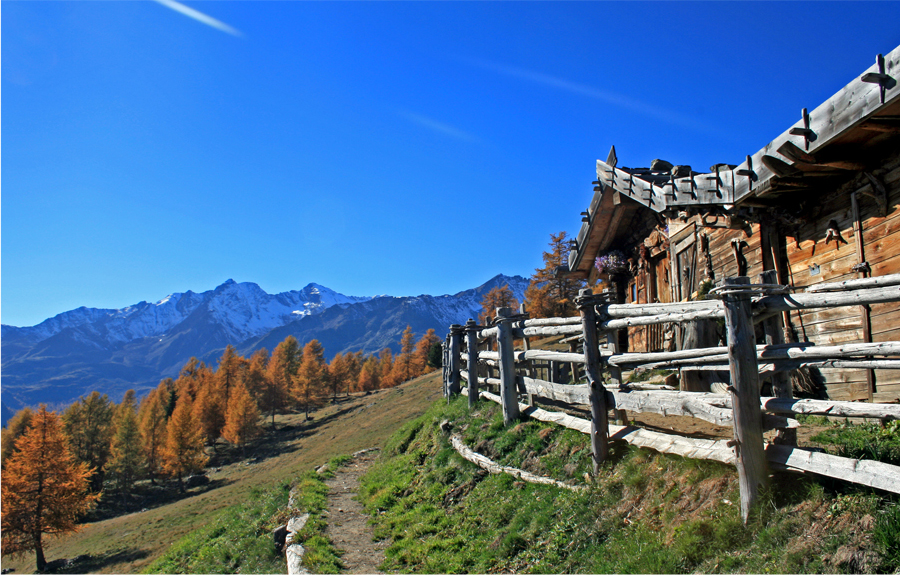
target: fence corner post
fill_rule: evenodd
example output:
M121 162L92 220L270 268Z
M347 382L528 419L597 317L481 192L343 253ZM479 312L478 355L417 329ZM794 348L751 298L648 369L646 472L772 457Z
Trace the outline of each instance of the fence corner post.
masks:
M477 333L478 331L475 320L470 318L467 322L465 327L466 331L467 349L468 359L467 366L468 380L467 384L468 406L471 411L476 407L479 396L479 386L477 368L478 353L477 346Z
M460 393L460 361L461 335L464 327L454 323L450 328L450 362L450 370L448 386L448 395L452 396Z
M737 277L725 279L722 300L724 308L731 383L729 390L732 395L733 403L735 459L739 477L742 519L746 525L752 509L758 501L760 489L768 483L768 472L762 428L762 415L760 401L758 369L750 294L740 288L751 285L748 277Z
M582 319L583 345L585 360L585 369L589 382L589 399L591 410L591 444L594 475L598 473L600 463L607 458L609 450L608 410L606 392L600 374L600 361L598 344L596 314L591 289L583 289L579 293L576 303Z
M504 307L496 310L497 316L499 365L501 383L500 387L504 424L508 426L520 417L517 395L516 377L514 359L514 350L511 324L512 308Z

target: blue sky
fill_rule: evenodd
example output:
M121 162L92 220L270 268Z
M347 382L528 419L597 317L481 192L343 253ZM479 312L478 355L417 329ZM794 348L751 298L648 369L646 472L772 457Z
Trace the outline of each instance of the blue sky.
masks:
M117 308L177 291L212 289L227 279L255 282L272 294L317 282L349 295L450 293L476 286L498 273L531 275L552 232L575 232L592 194L595 162L615 143L621 165L641 166L657 157L703 170L718 162L738 163L793 124L803 107L813 109L900 42L900 3L532 2L184 2L209 19L196 18L158 2L6 2L2 8L2 323L27 326L77 306Z

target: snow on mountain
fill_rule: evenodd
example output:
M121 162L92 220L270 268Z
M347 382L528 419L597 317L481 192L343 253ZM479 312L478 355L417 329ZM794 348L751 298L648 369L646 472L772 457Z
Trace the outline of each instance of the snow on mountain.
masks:
M333 305L368 301L370 297L345 296L323 286L311 283L301 290L270 295L253 282L238 283L230 279L214 289L198 294L191 291L171 294L153 304L142 302L120 309L80 308L59 314L33 327L4 326L4 332L11 331L33 344L48 339L65 330L71 329L92 340L101 339L109 344L119 344L143 338L161 336L198 311L207 310L214 322L221 325L229 337L237 341L256 336L300 317L317 313Z
M302 344L315 338L323 344L327 356L348 351L375 353L386 347L397 349L401 333L409 324L418 336L433 328L442 338L451 324L462 324L480 314L482 298L490 289L508 284L517 299L522 302L528 279L499 275L480 286L453 295L404 297L383 296L367 297L347 296L313 282L302 289L270 295L255 283L228 281L210 291L173 293L154 303L142 302L120 309L99 309L83 307L59 314L31 327L2 326L2 370L4 405L14 409L43 402L55 404L68 403L95 389L118 400L127 388L144 393L165 377L177 377L178 371L192 356L214 365L227 344L233 345L245 356L262 347L271 350L288 335L294 335Z

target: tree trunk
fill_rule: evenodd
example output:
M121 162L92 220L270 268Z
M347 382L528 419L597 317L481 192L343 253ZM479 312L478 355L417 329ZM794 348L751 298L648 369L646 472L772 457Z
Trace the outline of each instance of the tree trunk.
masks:
M34 532L33 536L36 559L36 568L38 572L43 572L47 565L42 546L42 533L39 529Z

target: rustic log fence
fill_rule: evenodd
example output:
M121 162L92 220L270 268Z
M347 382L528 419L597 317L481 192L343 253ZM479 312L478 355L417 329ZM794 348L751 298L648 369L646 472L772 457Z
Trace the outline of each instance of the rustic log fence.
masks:
M780 329L771 319L787 310L847 306L900 301L900 274L881 277L819 285L805 293L789 294L784 286L751 284L747 278L731 278L709 294L717 299L667 304L619 304L610 289L598 295L584 289L576 300L579 317L531 319L508 308L499 308L492 325L479 326L471 319L465 326L453 325L444 344L444 395L466 393L471 409L481 397L499 403L507 426L524 415L575 429L590 435L594 472L609 453L609 440L619 440L666 453L733 464L738 468L742 515L746 521L772 468L815 473L900 494L900 467L873 461L849 459L796 447L797 414L885 420L900 420L900 405L802 399L793 399L790 385L773 385L774 397L760 397L760 376L808 367L900 369L900 342L859 343L836 346L819 346L806 342L786 344L769 334ZM725 319L727 346L654 353L622 353L618 348L618 332L631 326L693 321L703 319ZM623 382L622 370L637 369L723 370L731 373L727 393L687 392L664 386ZM696 439L628 426L624 411L693 417L735 429L732 440ZM534 397L576 406L589 406L590 420L533 406ZM570 351L534 350L528 338L559 337L570 343ZM765 325L767 345L755 345L754 323ZM779 430L772 444L765 444L763 431ZM610 409L615 415L617 425L609 423ZM516 338L522 341L521 349L514 348Z

